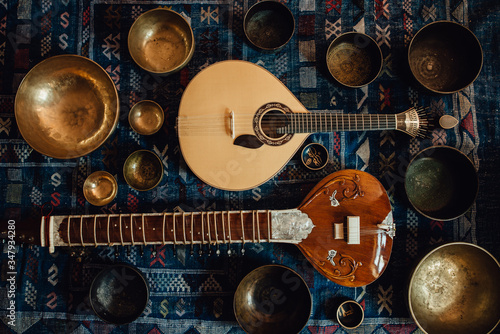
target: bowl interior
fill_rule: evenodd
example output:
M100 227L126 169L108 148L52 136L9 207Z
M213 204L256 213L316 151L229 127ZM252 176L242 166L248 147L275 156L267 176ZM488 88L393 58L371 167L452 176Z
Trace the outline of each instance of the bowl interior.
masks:
M105 205L111 202L116 196L118 187L115 179L110 173L103 171L97 171L88 176L83 186L83 192L84 196L88 202L94 205L99 206Z
M414 319L421 329L429 333L452 334L473 333L487 333L494 329L500 320L500 266L493 256L481 248L472 244L462 243L451 243L437 248L429 253L417 266L411 278L408 293L410 310Z
M292 38L295 28L295 21L293 16L289 9L284 5L275 1L263 1L257 3L250 8L246 14L244 20L244 30L247 38L255 47L266 50L274 50L282 47Z
M304 165L308 168L312 170L317 170L321 169L327 165L329 155L328 152L324 146L320 144L316 143L311 143L306 145L302 151L301 158Z
M236 291L234 299L234 309L236 317L241 327L248 333L298 333L306 324L310 316L312 308L312 298L305 281L296 273L287 267L276 265L266 265L258 268L249 273L240 283Z
M129 51L134 61L142 68L150 72L158 74L168 74L178 71L188 63L192 56L194 51L194 38L192 30L187 21L179 14L171 10L159 8L151 10L139 16L130 29L128 39L128 43Z
M377 78L382 68L383 60L381 51L377 43L370 37L362 33L350 32L341 35L332 41L327 51L326 59L328 68L332 76L340 83L349 87L360 87L368 84Z
M126 324L132 322L140 316L146 307L149 297L149 288L145 279L137 269L127 265L116 265L103 269L94 279L91 286L89 295L90 303L96 315L106 322L118 325Z
M125 181L133 188L140 191L144 191L151 190L159 184L163 175L163 167L162 163L156 154L147 150L138 150L129 155L124 164L123 171Z
M137 103L132 107L129 113L129 122L133 130L138 133L144 135L151 135L157 132L162 127L164 119L164 114L163 110L160 105L153 101L145 100Z
M469 210L476 198L478 190L478 179L476 170L470 159L457 149L445 146L436 146L423 150L417 154L408 166L405 177L405 189L409 200L415 209L426 217L437 220L449 220L457 218Z
M444 21L430 24L424 27L415 35L410 44L408 53L410 69L415 78L421 85L430 90L439 93L450 93L458 91L470 85L478 76L482 66L482 50L478 40L470 30L457 23Z
M105 70L92 60L77 55L63 55L51 57L43 61L30 70L23 80L16 94L15 103L15 117L20 131L23 137L32 148L45 155L60 159L70 159L89 154L103 144L116 128L119 114L118 94L113 82Z

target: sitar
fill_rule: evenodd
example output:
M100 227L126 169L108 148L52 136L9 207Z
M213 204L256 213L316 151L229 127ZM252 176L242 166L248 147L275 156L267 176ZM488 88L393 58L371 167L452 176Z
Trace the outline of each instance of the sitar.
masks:
M200 212L168 213L73 215L55 215L41 218L40 224L32 224L25 221L16 221L15 232L16 241L38 244L52 252L61 247L75 249L80 247L117 246L158 246L163 245L201 247L207 245L218 249L225 244L230 249L239 246L243 251L246 244L255 243L284 243L296 245L316 270L330 280L343 286L356 287L370 284L380 276L387 266L390 258L395 230L390 202L385 190L376 178L365 172L354 170L341 170L324 178L312 189L297 208L284 210L243 210ZM1 227L2 234L12 236L10 227Z
M176 127L181 151L185 162L195 175L207 184L220 189L235 191L247 190L256 187L270 179L282 169L298 150L310 134L320 132L388 130L399 130L411 136L426 136L430 122L423 108L414 107L398 114L346 114L330 111L308 111L280 80L261 66L249 62L237 60L229 60L216 63L205 68L192 79L186 88L181 99Z

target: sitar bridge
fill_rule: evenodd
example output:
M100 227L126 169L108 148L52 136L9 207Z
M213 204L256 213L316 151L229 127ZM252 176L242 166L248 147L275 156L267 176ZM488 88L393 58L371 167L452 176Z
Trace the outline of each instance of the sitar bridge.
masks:
M360 244L360 216L346 216L346 223L334 223L334 239L340 239L344 240L344 229L346 229L347 235L347 244Z

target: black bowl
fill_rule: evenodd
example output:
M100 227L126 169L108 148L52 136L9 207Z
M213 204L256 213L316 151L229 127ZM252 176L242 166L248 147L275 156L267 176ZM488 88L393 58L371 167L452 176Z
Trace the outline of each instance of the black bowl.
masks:
M475 35L467 28L457 23L449 21L438 21L425 26L416 33L409 46L408 53L408 59L411 72L417 81L424 87L433 92L444 94L460 91L473 83L481 71L483 60L483 54L481 46Z
M415 209L423 215L431 219L444 221L458 218L469 210L475 201L478 191L478 178L476 169L471 160L459 150L448 146L434 146L423 150L416 155L408 166L405 177L405 189L409 200Z

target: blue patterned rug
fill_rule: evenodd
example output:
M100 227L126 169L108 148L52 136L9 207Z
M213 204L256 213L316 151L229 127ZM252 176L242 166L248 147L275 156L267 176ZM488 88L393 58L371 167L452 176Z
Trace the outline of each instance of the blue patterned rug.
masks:
M0 183L2 187L0 206L2 222L43 216L51 206L53 215L74 214L170 212L177 208L189 211L295 208L317 182L330 173L347 168L369 172L381 181L390 197L397 229L391 261L382 277L370 285L358 288L348 288L332 283L314 270L295 246L276 244L248 244L246 255L226 256L191 255L189 248L177 247L175 254L171 246L118 249L97 247L81 259L61 250L51 254L45 248L17 245L14 258L16 278L15 298L8 298L8 244L3 244L0 290L0 333L243 333L233 315L232 298L239 281L255 267L272 263L283 264L297 271L307 282L314 300L312 315L302 333L345 333L332 317L332 305L337 298L348 297L360 302L365 309L365 320L355 333L421 333L410 316L405 301L406 285L409 273L416 260L432 247L447 241L465 241L480 245L500 259L500 177L499 54L500 4L494 0L403 0L319 0L284 1L297 20L293 39L278 53L262 53L250 47L243 37L242 24L244 13L255 1L100 1L0 0ZM227 59L243 59L264 67L281 80L309 110L336 110L348 113L398 113L416 104L426 106L434 116L451 115L459 119L459 126L451 130L435 129L428 140L414 139L394 131L318 134L310 137L307 142L319 142L328 149L331 159L322 171L309 171L296 156L271 180L251 190L240 192L221 191L200 181L188 168L182 158L174 126L182 93L193 76L209 65ZM108 72L118 89L120 102L120 121L112 137L93 153L77 159L59 160L46 157L33 150L20 135L14 115L15 93L22 79L31 68L44 59L58 54L78 54L94 60ZM403 178L408 161L419 151L432 145L449 145L457 148L471 158L479 172L480 192L475 205L467 214L453 221L444 222L427 219L410 208L404 193ZM457 93L446 95L431 94L414 85L406 69L406 49L413 35L427 23L444 19L464 24L474 32L482 45L484 56L482 72L473 85ZM190 21L196 41L196 51L188 66L178 73L167 77L154 76L140 69L132 60L127 49L128 30L139 14L159 6L171 8ZM118 262L130 263L142 271L150 284L151 292L149 303L141 317L131 324L118 327L101 322L89 307L88 290L93 277L105 266ZM341 33L353 30L366 33L376 40L382 50L384 66L379 77L369 85L359 89L342 87L333 80L326 69L324 59L329 43ZM138 192L127 186L120 171L127 154L141 148L153 150L162 160L165 175L160 185L152 191ZM140 136L131 130L127 118L131 106L144 99L154 100L164 108L166 117L164 127L154 136ZM85 178L95 170L106 170L118 178L119 194L112 203L103 207L92 206L83 198L82 187ZM16 322L9 324L9 300L15 300Z

